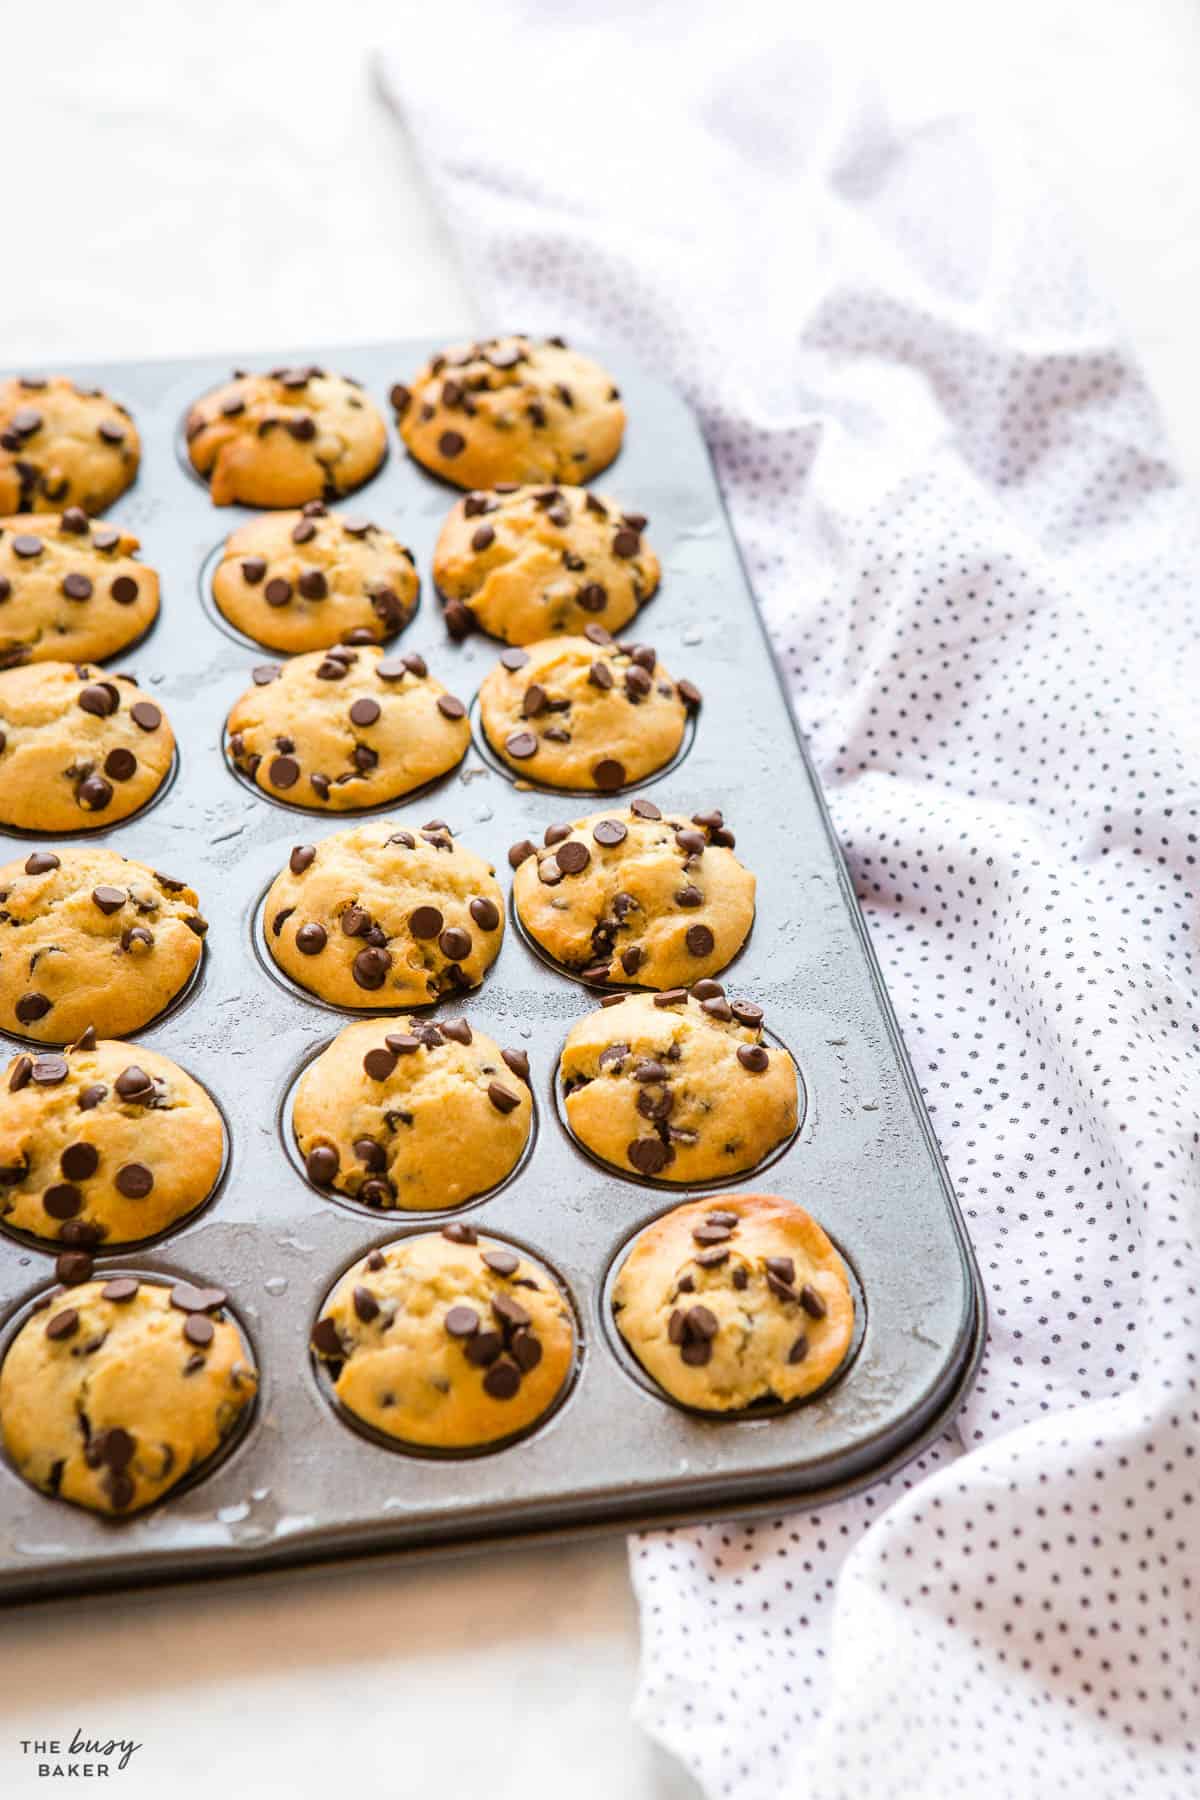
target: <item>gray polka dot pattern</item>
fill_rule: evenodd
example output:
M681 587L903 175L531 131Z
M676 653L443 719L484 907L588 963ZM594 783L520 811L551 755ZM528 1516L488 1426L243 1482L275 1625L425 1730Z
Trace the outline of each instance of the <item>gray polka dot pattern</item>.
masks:
M1038 182L964 122L912 113L900 128L876 93L852 90L813 48L771 38L771 19L704 6L631 12L624 31L547 17L497 33L494 8L459 34L490 46L433 94L399 57L386 72L423 145L493 322L624 343L684 389L700 413L967 1219L988 1291L991 1331L980 1380L951 1433L900 1476L822 1514L655 1534L631 1547L645 1636L639 1716L717 1796L1124 1796L1170 1800L1199 1792L1196 1593L1200 1524L1196 1379L1200 1032L1195 944L1200 832L1200 730L1188 672L1197 637L1197 532L1141 381ZM509 59L523 103L496 123L497 73ZM600 140L596 95L619 96Z

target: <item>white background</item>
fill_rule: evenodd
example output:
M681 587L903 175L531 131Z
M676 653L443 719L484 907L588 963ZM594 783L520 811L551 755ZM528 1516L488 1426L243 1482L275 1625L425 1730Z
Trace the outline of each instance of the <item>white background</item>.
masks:
M0 255L0 366L62 359L285 347L472 329L474 309L399 129L372 90L366 59L371 44L403 45L405 5L374 0L211 0L104 8L78 0L37 8L10 0L4 16L4 129L11 189ZM85 1730L137 1737L145 1746L106 1791L122 1795L313 1796L360 1789L390 1797L485 1790L495 1800L568 1791L572 1800L680 1800L692 1790L628 1722L638 1644L622 1543L273 1582L270 1586L51 1607L1 1617L0 1792L46 1794L18 1740ZM1188 473L1200 477L1200 361L1192 351L1200 310L1200 12L1190 0L1162 0L1133 11L1114 0L1043 0L994 8L907 6L900 21L863 27L885 62L889 28L921 43L932 77L1010 121L1074 205L1081 234L1147 365ZM456 60L487 49L458 39L448 5L445 60L427 71L430 84L453 80Z

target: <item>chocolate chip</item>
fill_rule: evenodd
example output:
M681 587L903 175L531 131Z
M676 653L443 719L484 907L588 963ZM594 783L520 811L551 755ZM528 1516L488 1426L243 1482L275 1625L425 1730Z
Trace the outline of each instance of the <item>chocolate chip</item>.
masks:
M803 1284L799 1291L799 1296L801 1307L809 1317L817 1320L823 1318L827 1315L827 1305L816 1290L810 1284Z
M523 839L511 846L508 852L508 861L511 868L516 869L529 857L537 854L536 846L528 839Z
M72 601L85 601L90 598L93 592L93 583L84 573L72 571L64 577L61 585L63 594Z
M16 1003L15 1012L18 1022L26 1024L36 1022L52 1010L52 1003L49 998L40 993L31 991L22 995Z
M28 1084L31 1078L32 1066L32 1059L25 1055L17 1055L11 1067L9 1079L9 1092L19 1091Z
M102 811L110 804L113 796L113 790L110 783L99 775L90 774L79 785L76 796L78 802L83 809L93 811Z
M339 1171L340 1159L336 1149L326 1145L318 1145L307 1154L305 1166L309 1179L319 1186L326 1186L332 1183Z
M591 861L591 852L586 844L576 839L571 839L562 843L556 851L555 859L564 874L573 875L581 873Z
M638 554L640 547L640 538L639 533L629 528L623 528L618 530L613 539L612 548L615 555L625 560Z
M83 1197L78 1188L71 1184L57 1183L46 1189L42 1197L42 1206L49 1216L58 1220L66 1220L74 1217L81 1211L83 1204Z
M299 778L300 770L298 762L291 755L281 755L274 758L269 766L268 777L273 786L286 790L291 788Z
M519 1097L498 1082L492 1080L488 1087L488 1096L491 1103L496 1110L502 1114L508 1114L517 1108L520 1104Z
M34 559L41 555L44 549L43 541L38 536L28 533L18 533L12 538L11 547L15 555L23 559Z
M54 1341L66 1340L78 1330L80 1320L78 1311L74 1308L67 1308L51 1316L46 1326L46 1337Z
M77 1142L66 1146L60 1157L60 1170L68 1182L75 1183L86 1180L95 1173L99 1165L99 1153L91 1143Z
M507 1277L515 1273L519 1265L519 1257L508 1249L488 1248L481 1253L483 1262L495 1273Z
M119 575L111 582L110 592L112 597L118 604L127 605L131 604L138 598L138 586L136 580L128 575Z
M524 649L517 647L509 647L502 652L499 658L501 665L511 672L516 672L530 661L529 656Z
M78 1285L91 1279L94 1272L94 1263L92 1255L87 1250L68 1250L63 1252L56 1258L55 1271L59 1281L65 1286Z
M108 1090L103 1084L93 1084L82 1090L77 1097L77 1105L80 1110L87 1111L92 1110L103 1101L107 1094Z
M114 1087L119 1098L128 1102L143 1103L151 1098L155 1091L153 1079L139 1066L135 1064L126 1066L115 1080Z
M448 1308L443 1321L446 1331L452 1336L460 1338L469 1338L479 1330L480 1322L479 1314L474 1308L466 1304L457 1304Z
M472 549L477 552L483 552L491 546L495 539L494 529L489 524L482 524L472 533L471 544Z
M715 946L714 934L707 925L698 923L688 928L685 939L689 952L696 957L703 957L711 954Z
M115 1304L129 1303L139 1291L140 1283L136 1278L123 1276L114 1278L105 1283L101 1291L101 1297Z
M397 1059L395 1054L386 1048L377 1048L368 1051L363 1058L363 1067L366 1073L371 1079L381 1082L386 1081L395 1069Z
M478 1234L475 1228L466 1224L455 1222L442 1228L442 1235L448 1240L455 1243L465 1245L474 1245L477 1241Z
M201 1314L191 1314L186 1318L183 1329L185 1341L202 1348L212 1343L216 1331L211 1320Z
M320 1355L337 1360L342 1360L345 1354L335 1321L327 1317L317 1321L312 1331L310 1341L312 1346Z
M538 740L535 734L527 730L519 729L509 733L505 740L505 749L508 755L519 760L525 760L535 755L538 749Z
M363 1324L369 1323L379 1316L380 1310L379 1303L372 1291L363 1285L356 1285L353 1291L353 1304L356 1315Z
M735 1001L730 1004L734 1020L746 1026L755 1028L761 1025L764 1015L761 1007L753 1003L745 1001Z
M680 680L676 685L676 690L680 698L689 710L696 710L702 704L702 696L700 690L690 680Z
M77 703L81 709L90 714L101 718L110 716L118 710L119 698L117 690L109 684L93 684L84 687L77 697Z
M137 760L131 751L119 746L108 753L104 765L105 773L114 780L123 781L130 780L137 770Z
M316 851L315 847L311 845L299 845L292 849L289 860L289 867L292 873L298 875L304 873L312 864L315 859Z
M67 1078L68 1068L66 1058L59 1053L38 1056L33 1060L31 1070L32 1079L35 1084L46 1086L58 1085Z
M513 1074L528 1086L530 1079L530 1073L528 1056L525 1050L506 1048L501 1051L502 1059Z
M266 560L258 555L243 559L241 566L241 572L246 583L253 586L261 583L265 576L268 567Z
M154 1178L152 1173L145 1165L135 1162L123 1166L117 1171L114 1182L119 1192L126 1197L132 1199L143 1199L150 1193L154 1185Z
M446 957L453 962L461 962L471 954L472 942L470 935L465 929L458 927L449 927L441 933L438 940L439 946Z
M490 1365L484 1377L483 1387L490 1397L500 1400L510 1399L517 1393L521 1382L521 1373L516 1363L502 1355Z
M737 1052L737 1058L741 1066L750 1072L757 1073L765 1072L769 1064L769 1053L762 1045L739 1045Z
M423 905L416 908L409 916L409 928L415 938L422 939L433 939L442 931L444 921L442 913L433 905Z
M805 1334L801 1333L797 1337L792 1345L788 1355L788 1364L795 1364L804 1360L808 1352L808 1340Z
M636 1139L630 1142L627 1148L628 1161L642 1175L652 1176L661 1172L671 1159L671 1153L668 1146L664 1145L658 1137Z
M367 727L377 722L381 715L381 708L375 700L369 697L361 697L352 704L349 716L353 725L360 727Z
M184 1281L176 1282L170 1293L170 1304L177 1309L187 1312L201 1312L225 1305L228 1296L221 1287L203 1287Z
M593 766L592 776L597 788L602 791L612 791L624 785L626 778L626 768L617 758L602 758Z
M452 459L462 453L466 446L466 440L458 431L448 430L441 433L438 440L438 449L440 454L447 459Z
M24 867L26 873L32 875L49 872L60 867L60 858L52 852L38 852L34 851L26 860Z
M440 694L437 699L437 708L444 717L451 720L458 720L465 716L466 708L463 702L455 696L448 694Z
M353 977L357 985L367 990L375 990L383 985L391 962L390 954L384 949L377 947L368 947L358 952L354 959L352 970Z
M594 841L604 847L612 847L624 841L628 834L627 826L618 819L605 818L597 822L592 833Z
M131 708L131 716L135 724L144 731L149 732L156 730L162 723L162 712L153 702L139 699Z
M143 954L153 947L154 940L153 935L147 928L140 926L131 926L123 931L120 940L122 949L128 953Z
M412 397L411 392L408 387L401 383L394 383L390 390L389 397L394 410L401 415L407 411L411 403Z

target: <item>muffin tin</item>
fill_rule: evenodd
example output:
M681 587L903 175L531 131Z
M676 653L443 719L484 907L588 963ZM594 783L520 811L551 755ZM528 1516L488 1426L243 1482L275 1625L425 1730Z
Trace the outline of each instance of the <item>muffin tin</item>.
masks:
M588 1157L565 1131L554 1090L558 1051L571 1023L600 998L535 954L510 917L502 951L480 989L441 1008L530 1053L535 1110L531 1147L507 1182L453 1214L379 1214L314 1192L284 1139L297 1074L350 1016L301 993L256 950L260 899L293 845L350 826L361 814L318 816L252 791L227 764L220 727L255 663L279 658L241 643L205 592L219 541L251 514L215 506L177 452L187 404L240 365L265 368L278 353L68 370L126 403L143 435L142 473L107 517L133 528L163 581L160 618L136 649L110 660L166 705L179 742L179 773L134 820L88 835L193 884L210 927L199 972L186 993L137 1037L179 1062L212 1092L229 1126L229 1165L214 1200L150 1248L99 1255L96 1273L137 1270L223 1285L256 1353L262 1383L253 1416L211 1471L143 1513L111 1522L38 1494L0 1463L0 1597L8 1602L104 1587L246 1572L343 1557L405 1553L826 1503L911 1458L944 1425L971 1379L983 1340L984 1308L977 1270L820 795L745 581L700 431L681 399L622 354L602 354L628 405L626 447L594 486L649 516L649 538L663 561L663 587L623 635L654 644L673 673L698 683L705 701L675 763L636 788L672 813L722 809L759 884L756 925L722 982L765 1007L767 1030L795 1056L806 1100L800 1128L784 1149L731 1185L791 1197L817 1215L849 1263L861 1310L853 1348L840 1376L806 1404L730 1417L697 1416L659 1394L630 1363L605 1312L612 1270L636 1232L666 1208L708 1191L623 1176ZM581 1355L571 1387L547 1419L501 1449L442 1458L372 1441L338 1416L307 1346L313 1319L343 1270L374 1245L456 1217L529 1249L555 1272L577 1312ZM434 540L456 493L413 463L393 441L392 454L352 503L413 548L423 583L417 614L392 645L425 654L432 674L469 704L501 646L484 636L451 641L429 575ZM387 812L409 827L439 816L509 884L508 845L604 804L520 782L477 743L457 770ZM53 1252L0 1232L0 1352L54 1274ZM292 356L359 377L386 414L388 386L417 369L432 343L296 351ZM27 854L30 835L0 835L0 861Z

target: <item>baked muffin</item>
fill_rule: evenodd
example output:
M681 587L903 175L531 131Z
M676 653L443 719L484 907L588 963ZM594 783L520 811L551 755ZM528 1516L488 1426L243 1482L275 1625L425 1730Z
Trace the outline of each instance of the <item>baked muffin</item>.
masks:
M232 708L227 723L229 753L236 768L268 795L311 810L348 811L389 803L440 776L460 762L471 740L465 705L430 676L421 656L385 654L373 646L339 647L298 656L283 665L263 665L253 671L253 683Z
M677 684L649 646L566 637L506 650L482 683L480 694L481 723L492 748L521 777L559 788L609 791L647 777L672 760L682 742L688 710L700 703L699 690L687 680Z
M276 368L264 374L240 372L193 404L186 421L186 442L192 466L209 484L210 497L217 506L236 502L255 507L298 507L314 500L332 501L364 483L382 464L387 448L383 418L358 382L312 365Z
M296 1140L311 1180L374 1208L412 1210L453 1208L494 1187L512 1171L528 1142L532 1119L528 1059L523 1049L502 1049L465 1018L430 1020L401 1016L349 1024L305 1071L297 1088L292 1117Z
M81 507L72 507L60 514L28 514L0 519L0 668L47 661L85 662L113 656L140 638L155 620L159 606L158 574L133 560L140 542L131 532L106 524L93 524Z
M522 335L509 335L451 348L433 357L408 385L398 383L390 390L398 428L410 453L429 470L465 488L493 488L499 483L585 482L611 463L620 449L626 419L619 394L610 376L593 360L569 349L558 337L538 342Z
M38 662L0 672L0 824L20 829L59 832L106 828L134 814L153 797L171 770L175 736L160 704L148 698L131 675L110 675L90 664Z
M0 1424L7 1453L22 1477L39 1490L104 1514L124 1514L144 1507L166 1494L229 1439L256 1393L257 1375L250 1349L228 1311L223 1290L153 1277L115 1276L46 1295L13 1340L0 1371Z
M312 1351L329 1369L338 1401L365 1424L400 1442L440 1449L462 1449L492 1445L530 1426L546 1413L566 1387L575 1362L575 1331L571 1308L550 1273L535 1259L465 1224L453 1224L441 1231L410 1236L370 1252L343 1276L312 1331Z
M578 635L590 626L617 632L659 587L660 563L644 537L646 518L579 486L544 487L538 484L467 493L455 504L444 524L434 552L434 581L445 602L445 620L452 634L461 638L477 627L511 644L528 644L553 635Z
M55 512L76 506L88 514L101 513L125 491L136 478L140 457L140 439L128 410L100 390L84 387L63 376L10 378L0 383L0 515Z
M766 1401L793 1402L821 1388L843 1364L854 1337L854 1302L844 1264L820 1225L796 1204L772 1195L744 1194L680 1205L638 1235L615 1280L612 1299L616 1328L640 1364L666 1393L688 1406L711 1412L733 1411Z
M206 925L194 889L108 848L92 844L38 851L0 868L0 925L4 926L0 973L0 1029L52 1045L79 1039L90 1025L102 1037L122 1037L150 1022L187 986L199 962Z
M312 501L302 509L263 514L231 533L213 577L213 596L218 609L234 627L268 648L288 653L315 651L341 644L376 644L396 634L409 622L417 604L419 581L411 552L387 531L362 517L330 511L321 501Z
M733 855L734 839L718 811L695 815L665 814L649 800L636 798L625 808L613 808L546 829L541 849L524 839L509 850L515 906L526 931L563 967L591 983L632 983L651 988L686 986L723 968L744 944L754 918L755 878Z
M763 1043L761 1007L747 1001L728 1001L721 986L710 979L699 982L690 994L681 989L654 994L631 994L580 1019L568 1034L560 1061L560 1080L568 1122L578 1139L598 1157L624 1171L693 1186L751 1170L796 1129L800 1113L795 1063L785 1050Z
M148 1238L173 1225L205 1201L220 1175L225 1147L221 1116L206 1090L175 1063L151 1050L112 1040L98 1041L91 1029L63 1052L15 1055L0 1078L0 1214L10 1226L68 1246L118 1245Z
M477 987L498 953L504 930L503 898L490 865L455 840L445 823L436 819L417 831L386 821L338 832L316 845L297 845L269 891L264 906L264 937L274 961L293 980L331 1005L393 1012Z

